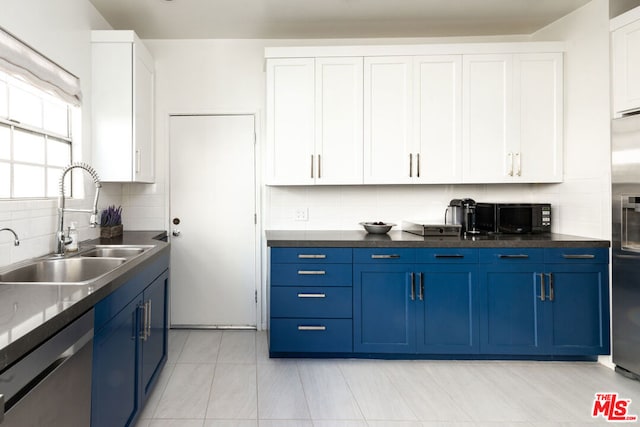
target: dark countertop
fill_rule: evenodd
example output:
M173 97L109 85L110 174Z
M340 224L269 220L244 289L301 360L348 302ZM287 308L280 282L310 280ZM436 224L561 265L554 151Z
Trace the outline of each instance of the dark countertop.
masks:
M86 285L62 285L20 284L16 285L8 284L0 287L0 370L9 366L90 309L136 274L139 270L170 250L169 243L157 239L166 236L166 232L152 231L125 231L124 235L116 238L108 239L99 238L80 242L80 250L100 244L111 245L152 245L153 247L139 256L125 263L103 277ZM29 262L25 261L13 265L0 268L4 270Z
M383 235L368 234L363 230L328 231L266 230L267 247L371 247L375 248L388 247L428 248L435 247L498 248L535 248L558 247L610 247L610 241L605 240L560 234L492 235L478 235L467 239L459 236L449 237L424 237L403 231L395 230Z

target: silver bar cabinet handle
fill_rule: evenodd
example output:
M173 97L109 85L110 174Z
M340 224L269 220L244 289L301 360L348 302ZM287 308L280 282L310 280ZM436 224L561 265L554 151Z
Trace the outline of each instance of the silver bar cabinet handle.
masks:
M508 174L509 176L513 176L513 170L514 172L513 163L513 154L514 153L510 152L508 154L508 159L509 169Z
M296 328L300 331L324 331L326 330L326 326L307 326L301 325Z
M417 164L417 173L416 175L419 179L420 175L420 153L418 153L416 154Z
M298 254L298 259L326 259L326 255L324 254Z
M318 174L318 178L321 178L321 155L319 154L317 155L318 159L318 163L317 168Z
M325 298L326 296L326 294L322 293L314 293L316 294L308 293L298 293L297 296L299 298Z
M326 271L322 270L300 270L296 273L298 273L298 275L325 275L326 273Z
M549 299L550 301L554 301L555 296L554 287L554 282L553 273L549 273Z
M514 154L517 160L517 170L516 175L521 177L522 173L521 154L518 152Z
M148 302L148 312L147 331L147 337L150 337L151 335L152 314L152 303L151 298Z
M412 153L409 153L409 177L412 177L413 173L412 174L413 170L412 166L413 162L413 157Z
M312 153L311 157L310 168L311 173L310 174L310 178L314 179L314 156Z
M373 259L399 259L401 256L397 254L372 254L371 257Z
M411 295L411 300L414 301L415 299L415 275L412 271L410 274L410 286L411 292L410 297Z
M564 259L595 259L595 255L591 254L564 254L562 255Z
M506 254L501 254L500 256L499 254L499 258L504 259L525 259L529 258L529 255L525 254L516 254L512 255Z
M539 273L541 282L539 283L541 283L540 287L541 291L540 297L541 301L545 301L546 296L545 293L545 274L543 273Z
M448 258L458 258L456 259L464 258L464 255L462 254L435 254L434 257L437 258L445 259Z
M419 300L422 301L424 300L424 274L425 273L421 272L419 274Z

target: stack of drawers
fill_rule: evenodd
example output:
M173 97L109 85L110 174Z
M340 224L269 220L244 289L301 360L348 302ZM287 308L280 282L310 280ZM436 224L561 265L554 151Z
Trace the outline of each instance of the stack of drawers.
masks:
M352 248L271 248L270 318L270 353L307 352L339 353L352 351Z

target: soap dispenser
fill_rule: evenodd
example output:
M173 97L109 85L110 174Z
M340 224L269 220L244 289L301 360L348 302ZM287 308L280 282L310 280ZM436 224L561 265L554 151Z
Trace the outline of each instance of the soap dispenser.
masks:
M76 222L71 222L68 231L68 237L70 241L70 243L66 246L67 251L77 251L78 249L78 233L76 227Z

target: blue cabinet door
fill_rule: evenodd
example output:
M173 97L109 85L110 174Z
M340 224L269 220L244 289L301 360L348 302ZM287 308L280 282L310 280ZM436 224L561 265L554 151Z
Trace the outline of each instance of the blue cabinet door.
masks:
M127 426L135 416L139 405L137 371L137 349L139 313L139 308L142 303L142 298L136 298L100 329L94 336L94 352L92 382L92 427L102 427Z
M167 329L168 325L167 312L167 301L169 274L167 270L162 275L155 279L143 292L143 304L147 304L148 315L148 319L141 322L143 326L147 325L147 331L141 343L141 357L142 361L141 378L142 382L141 387L142 401L146 401L167 359Z
M354 351L361 353L412 353L416 351L415 319L416 299L416 284L413 264L354 264L353 292L354 308L353 316L354 338Z
M544 352L544 346L540 336L539 323L543 315L544 306L541 300L541 281L540 272L544 272L542 264L518 263L510 264L488 264L480 266L479 294L480 300L480 349L483 354L493 354L534 355Z
M547 339L546 345L550 354L567 355L588 355L609 354L610 347L609 308L609 297L608 264L592 264L582 263L580 264L561 264L547 265L547 288L545 308L546 313L543 331Z
M444 354L473 354L479 351L478 331L477 290L477 264L466 264L456 265L446 264L440 265L418 265L418 302L416 312L417 342L417 353Z

